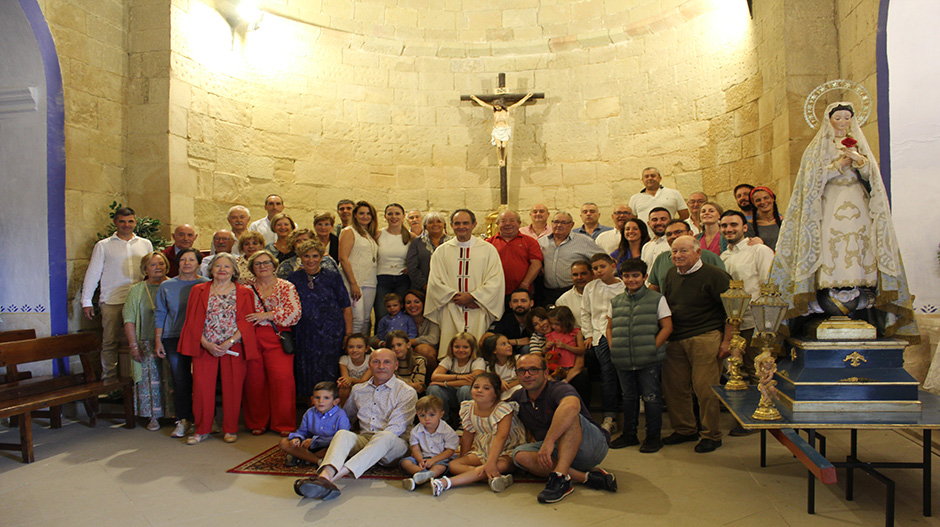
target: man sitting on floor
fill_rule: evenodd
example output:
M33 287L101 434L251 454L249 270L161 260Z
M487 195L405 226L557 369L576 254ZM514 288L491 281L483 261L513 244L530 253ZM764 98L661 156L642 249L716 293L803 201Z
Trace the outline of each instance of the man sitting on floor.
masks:
M549 478L545 488L538 496L539 503L556 503L573 491L572 480L583 483L592 488L617 491L615 476L596 466L605 458L608 451L609 435L591 418L588 410L573 387L567 383L549 380L545 359L539 354L528 354L517 358L516 371L523 389L515 392L509 399L519 404L519 418L526 429L537 442L520 445L512 452L515 465L536 475Z
M416 391L395 375L398 365L395 353L382 347L371 354L369 366L372 372L372 379L354 386L345 408L351 419L357 417L359 424L359 434L344 429L337 431L324 457L316 478L303 478L295 481L294 488L297 495L327 500L337 497L341 492L333 482L350 473L357 478L376 463L387 465L407 455L408 445L403 436L409 431L414 420L417 397Z

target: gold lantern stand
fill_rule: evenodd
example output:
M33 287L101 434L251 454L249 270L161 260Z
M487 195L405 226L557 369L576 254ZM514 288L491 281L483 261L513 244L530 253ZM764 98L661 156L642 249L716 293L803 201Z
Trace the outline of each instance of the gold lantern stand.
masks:
M730 346L731 355L728 359L728 375L729 379L724 388L733 391L747 390L748 386L743 378L742 371L743 362L742 358L747 342L740 334L739 327L748 308L751 298L743 289L743 281L732 280L729 285L729 289L720 295L727 317L726 322L734 328Z
M761 296L750 304L751 312L755 320L755 337L763 338L763 344L761 352L755 359L755 369L760 379L758 386L761 396L760 403L751 417L758 420L776 420L781 419L781 415L774 405L774 398L776 398L776 382L773 378L777 370L776 361L773 355L773 345L778 328L785 318L789 305L781 299L779 291L774 285L764 284L761 288Z

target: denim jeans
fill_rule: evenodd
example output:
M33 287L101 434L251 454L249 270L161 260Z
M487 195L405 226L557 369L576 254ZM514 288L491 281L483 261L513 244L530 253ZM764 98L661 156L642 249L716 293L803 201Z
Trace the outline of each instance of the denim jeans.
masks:
M646 437L660 437L662 427L663 401L661 387L662 363L637 370L616 369L623 393L623 411L624 415L623 434L636 435L638 426L639 410L639 404L641 397L645 405L646 428Z
M190 356L182 355L178 351L179 338L164 338L162 342L172 371L173 397L177 419L185 419L193 423L193 380L191 366L192 360Z
M604 417L615 417L619 410L619 401L621 389L618 380L618 372L611 360L609 345L605 336L602 336L593 348L596 357L600 367L600 372L602 403L601 409Z
M388 314L385 305L384 299L385 295L392 292L396 293L402 298L401 305L403 311L404 305L403 299L405 294L410 287L410 280L407 275L378 275L374 301L375 319L376 323Z

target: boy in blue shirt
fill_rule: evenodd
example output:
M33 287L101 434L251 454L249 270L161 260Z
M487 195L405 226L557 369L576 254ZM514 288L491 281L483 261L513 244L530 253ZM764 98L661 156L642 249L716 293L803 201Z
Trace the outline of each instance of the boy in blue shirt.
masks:
M339 390L337 384L331 381L323 381L315 385L311 399L312 408L308 409L304 415L300 426L296 431L280 441L279 447L288 454L286 461L287 466L297 466L302 460L315 465L323 458L332 439L338 430L350 430L350 424L348 416L339 405Z
M418 331L416 325L411 317L406 313L402 311L402 297L396 293L389 293L384 296L384 305L388 314L380 319L377 324L376 332L372 344L372 348L387 347L385 342L387 334L391 331L395 330L399 330L403 331L407 334L409 339L417 338Z

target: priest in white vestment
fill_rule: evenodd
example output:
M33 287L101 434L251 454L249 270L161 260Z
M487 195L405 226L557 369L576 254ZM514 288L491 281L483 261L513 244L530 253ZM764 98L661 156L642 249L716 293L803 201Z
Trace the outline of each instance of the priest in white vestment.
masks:
M504 310L504 276L500 257L494 246L471 234L477 223L474 214L467 209L459 209L451 215L451 224L455 237L442 244L431 256L424 316L439 325L441 330L439 357L446 356L449 342L456 333L467 331L478 339L485 333L492 322L502 317Z

